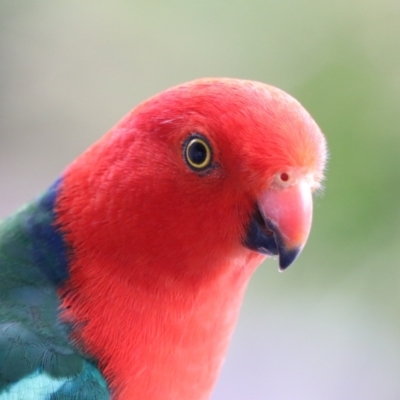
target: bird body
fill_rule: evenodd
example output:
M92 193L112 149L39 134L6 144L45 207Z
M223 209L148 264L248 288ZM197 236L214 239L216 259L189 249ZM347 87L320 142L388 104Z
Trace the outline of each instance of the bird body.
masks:
M326 155L325 140L317 125L296 100L278 89L256 82L228 79L202 79L172 88L142 103L69 166L53 186L38 199L0 224L0 400L12 400L16 393L30 391L38 399L208 399L224 360L246 287L253 272L267 255L279 255L282 270L292 262L306 241L311 225L312 203L311 194L321 183Z

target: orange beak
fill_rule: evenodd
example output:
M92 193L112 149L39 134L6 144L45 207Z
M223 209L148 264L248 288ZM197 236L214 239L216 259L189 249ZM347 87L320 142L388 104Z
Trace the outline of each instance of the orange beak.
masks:
M301 251L305 244L310 231L312 219L312 195L309 185L305 180L287 188L273 189L269 189L262 193L257 202L258 208L251 221L244 244L248 247L263 254L270 255L279 255L279 260L280 270L286 269L295 259Z

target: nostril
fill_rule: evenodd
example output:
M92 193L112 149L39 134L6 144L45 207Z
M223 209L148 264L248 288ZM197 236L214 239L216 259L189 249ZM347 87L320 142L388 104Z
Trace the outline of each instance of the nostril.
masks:
M289 176L288 174L284 172L285 173L281 173L280 178L283 182L287 182L289 180Z

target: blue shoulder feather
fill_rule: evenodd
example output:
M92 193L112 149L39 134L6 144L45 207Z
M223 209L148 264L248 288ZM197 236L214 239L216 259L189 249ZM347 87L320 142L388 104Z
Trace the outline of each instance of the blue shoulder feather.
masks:
M106 382L93 361L75 348L68 335L70 327L59 320L60 301L57 294L57 289L68 277L68 258L67 247L56 225L55 203L62 180L58 180L45 194L12 216L0 222L0 400L50 400L91 399L102 400L110 398Z

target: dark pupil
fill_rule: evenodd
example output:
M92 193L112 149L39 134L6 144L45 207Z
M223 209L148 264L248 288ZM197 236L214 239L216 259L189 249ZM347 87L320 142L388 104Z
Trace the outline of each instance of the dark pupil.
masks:
M190 146L189 151L189 156L191 161L195 164L202 164L205 160L207 156L207 151L205 147L202 143L196 142Z

